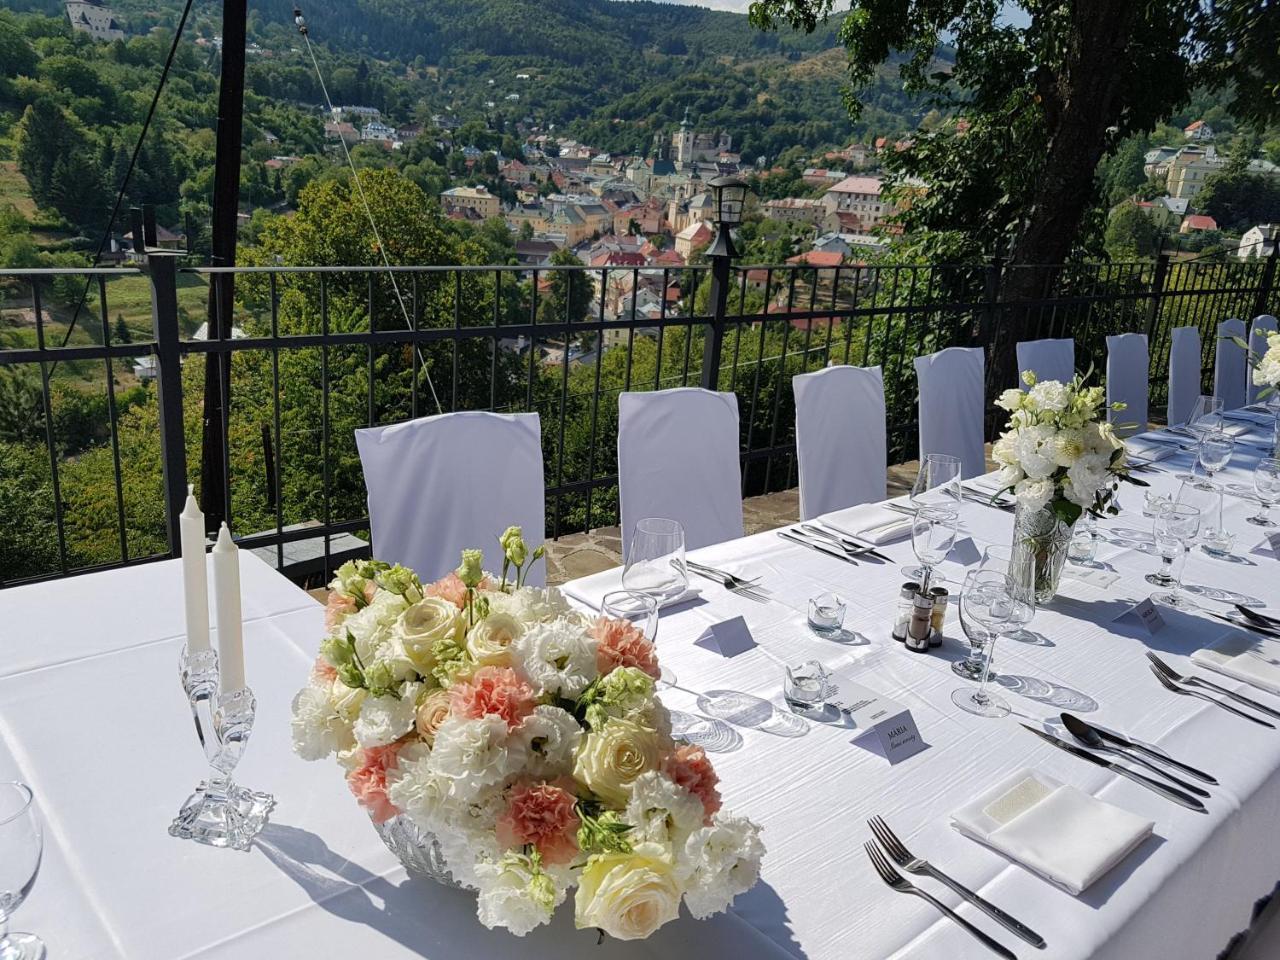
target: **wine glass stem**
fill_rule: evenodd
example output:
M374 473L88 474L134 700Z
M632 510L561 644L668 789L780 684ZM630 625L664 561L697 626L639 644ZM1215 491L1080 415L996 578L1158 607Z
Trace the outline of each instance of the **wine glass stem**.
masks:
M984 691L988 681L994 645L998 635L994 632L989 632L985 648L985 659L983 665L983 670L978 690L974 694L973 699L977 704L986 705L989 699Z

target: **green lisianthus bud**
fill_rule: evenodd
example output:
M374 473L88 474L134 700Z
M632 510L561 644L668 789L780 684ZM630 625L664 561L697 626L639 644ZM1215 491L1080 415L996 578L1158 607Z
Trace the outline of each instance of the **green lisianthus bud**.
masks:
M468 588L474 589L483 578L483 551L472 549L464 549L461 554L461 563L456 571L457 575Z

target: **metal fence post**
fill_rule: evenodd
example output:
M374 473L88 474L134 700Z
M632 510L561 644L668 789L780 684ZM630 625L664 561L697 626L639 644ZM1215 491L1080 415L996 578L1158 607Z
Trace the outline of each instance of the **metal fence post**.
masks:
M711 270L710 304L712 313L710 322L706 326L704 344L701 384L704 389L717 390L725 328L725 319L730 279L731 254L710 254Z
M186 499L186 459L183 408L183 391L176 288L176 252L146 249L145 270L150 280L154 347L157 364L156 376L167 538L171 555L180 556L179 516ZM155 234L153 228L133 234L136 238ZM154 213L147 208L148 220L153 221ZM138 224L140 219L135 212L134 223Z
M1149 345L1153 338L1158 320L1168 272L1169 260L1169 255L1162 250L1157 257L1151 290L1151 301L1149 309L1146 332Z
M1254 317L1267 314L1278 262L1280 262L1280 242L1275 242L1271 253L1266 260L1254 309Z

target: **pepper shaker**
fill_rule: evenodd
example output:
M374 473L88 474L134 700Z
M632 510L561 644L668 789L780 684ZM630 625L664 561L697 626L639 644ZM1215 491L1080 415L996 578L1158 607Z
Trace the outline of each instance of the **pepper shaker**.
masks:
M912 612L905 645L908 650L919 653L924 653L928 652L932 630L932 619L934 604L933 598L927 593L917 592L913 599Z

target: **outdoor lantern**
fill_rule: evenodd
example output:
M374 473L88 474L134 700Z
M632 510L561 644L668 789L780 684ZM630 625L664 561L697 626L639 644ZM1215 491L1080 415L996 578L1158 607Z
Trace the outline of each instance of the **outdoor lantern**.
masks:
M720 176L709 181L708 186L713 190L717 223L723 227L734 227L742 221L742 213L748 184L736 176Z

